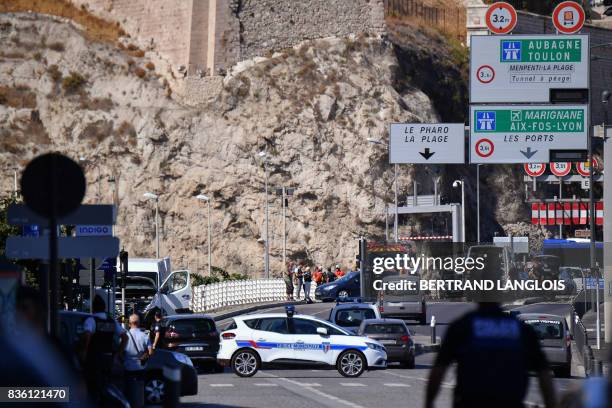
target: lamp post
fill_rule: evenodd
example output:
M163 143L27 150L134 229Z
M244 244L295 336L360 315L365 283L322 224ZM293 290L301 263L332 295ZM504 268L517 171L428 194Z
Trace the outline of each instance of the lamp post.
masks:
M477 169L476 167L477 173L477 226L477 242L479 245L481 241L480 230L480 168L481 164L477 164ZM462 204L462 210L463 208L463 202Z
M212 276L212 251L211 253L212 245L211 220L211 203L209 197L203 194L201 194L195 197L201 201L207 202L208 212L208 239L207 237L208 243L208 272L209 276Z
M465 231L466 227L465 222L465 188L464 184L465 184L463 179L459 180L455 180L453 183L453 187L456 188L460 185L461 187L461 213L462 219L461 232L462 242L465 243Z
M160 257L160 248L159 225L159 196L152 193L148 192L143 195L144 198L156 201L155 202L155 224L156 246L156 258L159 259Z
M265 179L265 235L264 250L265 248L264 261L265 273L266 279L270 279L269 260L269 209L268 186L267 156L267 154L265 151L261 151L258 155L263 160Z
M394 165L394 226L394 241L398 243L398 165L396 162ZM368 138L367 141L372 144L388 146L388 144L378 139Z

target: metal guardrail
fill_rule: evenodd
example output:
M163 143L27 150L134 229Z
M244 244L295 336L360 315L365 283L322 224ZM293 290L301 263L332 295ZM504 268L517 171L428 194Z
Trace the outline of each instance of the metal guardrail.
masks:
M589 344L587 330L579 316L576 312L575 303L580 300L584 300L584 293L585 289L583 287L572 300L572 314L573 312L572 322L569 322L573 330L572 334L576 347L579 351L582 362L585 370L585 374L588 375L592 370L591 364L593 356L592 350Z
M268 302L281 301L286 299L286 286L283 279L261 279L257 280L243 280L222 282L194 287L191 305L191 309L195 312L207 312L224 307ZM313 283L310 290L310 297L314 299L315 284ZM298 293L296 289L294 293Z

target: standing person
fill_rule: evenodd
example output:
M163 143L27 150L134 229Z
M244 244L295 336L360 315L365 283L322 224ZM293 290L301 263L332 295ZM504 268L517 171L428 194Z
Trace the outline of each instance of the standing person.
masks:
M105 311L106 305L103 299L97 294L93 301L93 315L87 318L84 322L83 327L81 357L84 363L85 375L90 395L95 400L99 399L100 391L109 380L113 363L121 361L128 339L126 333L119 323L108 317ZM121 339L117 353L114 353L116 337Z
M336 279L338 279L342 278L345 274L345 272L341 270L340 266L338 263L335 268L334 274L335 274Z
M313 278L315 282L316 286L318 286L322 284L323 282L323 273L320 266L317 266L313 275Z
M432 408L446 371L453 362L457 362L453 407L458 408L478 408L482 407L511 408L523 407L523 402L529 382L528 372L533 371L537 373L546 408L555 408L555 395L549 368L536 334L533 329L512 316L503 312L499 304L481 302L476 310L465 315L452 323L447 331L428 381L425 408Z
M293 287L293 263L288 263L287 268L287 270L284 276L284 280L286 287L286 294L288 302L293 300L294 285Z
M335 280L335 276L331 269L332 268L328 268L325 273L326 277L326 283L334 282Z
M295 276L295 283L297 287L297 293L296 300L300 300L300 296L303 284L303 271L301 263L296 269Z
M156 310L154 317L154 321L150 331L152 338L152 347L151 345L152 350L155 350L159 343L162 334L161 332L162 330L161 326L162 314L160 310Z
M143 364L152 352L152 346L150 340L143 331L139 328L140 323L138 314L132 314L129 318L129 330L127 333L129 340L125 348L125 357L124 361L125 377L125 390L132 407L142 407L144 400L144 380L143 376L144 370Z
M312 303L312 301L310 297L310 289L312 281L312 276L311 272L310 267L306 267L305 271L303 275L303 280L305 299L307 303Z

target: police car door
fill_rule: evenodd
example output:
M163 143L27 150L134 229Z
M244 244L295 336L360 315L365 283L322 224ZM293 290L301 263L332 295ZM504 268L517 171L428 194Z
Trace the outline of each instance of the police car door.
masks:
M317 328L322 327L329 330L328 326L322 324L316 321L301 318L297 316L293 318L293 323L292 327L294 335L294 343L293 352L295 360L309 361L321 363L332 364L332 336L319 334Z
M251 346L257 350L263 362L269 362L281 359L293 359L293 353L292 351L293 337L289 332L286 317L262 317L252 331Z

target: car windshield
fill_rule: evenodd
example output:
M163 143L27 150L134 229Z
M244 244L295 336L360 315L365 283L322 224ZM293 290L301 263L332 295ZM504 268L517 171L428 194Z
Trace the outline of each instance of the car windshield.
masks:
M177 319L179 320L172 321L169 325L174 328L174 330L180 333L208 334L215 331L215 325L213 321L209 319Z
M358 277L359 273L357 272L352 272L348 274L347 274L340 278L335 281L334 283L339 283L347 281L353 278L354 278Z
M407 329L404 325L398 324L370 324L365 327L364 333L367 334L406 334Z
M338 311L336 315L336 324L342 327L350 327L359 326L363 320L376 318L375 314L373 310L368 308L355 308L353 309L343 309Z
M565 279L583 278L582 277L582 272L580 268L568 267L562 267L560 268L559 269L560 273L559 274L560 278Z
M531 319L523 321L532 327L536 332L540 340L555 339L561 339L563 336L563 326L561 322L556 320L534 319Z

